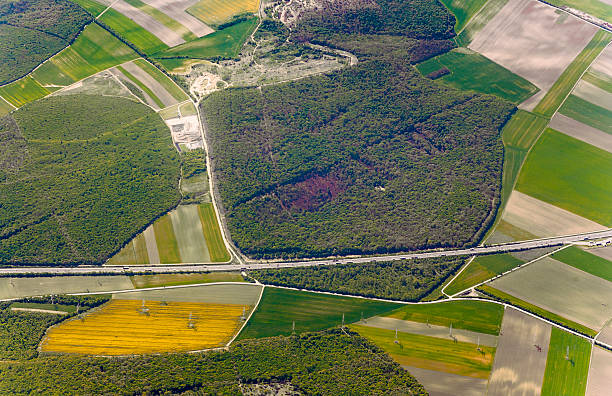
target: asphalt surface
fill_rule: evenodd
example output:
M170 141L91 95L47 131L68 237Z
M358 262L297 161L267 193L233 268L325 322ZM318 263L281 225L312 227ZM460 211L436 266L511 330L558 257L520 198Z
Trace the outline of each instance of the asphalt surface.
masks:
M439 250L426 252L392 255L315 260L309 261L263 262L252 262L241 265L236 264L213 265L190 263L171 265L110 266L72 267L26 267L0 268L0 274L6 275L17 274L32 274L83 275L99 273L114 274L121 274L125 272L149 272L153 273L186 272L230 271L285 268L356 263L362 263L383 262L407 259L429 258L450 256L477 255L508 252L555 246L589 240L612 237L612 228L608 230L525 241L463 249L447 250Z

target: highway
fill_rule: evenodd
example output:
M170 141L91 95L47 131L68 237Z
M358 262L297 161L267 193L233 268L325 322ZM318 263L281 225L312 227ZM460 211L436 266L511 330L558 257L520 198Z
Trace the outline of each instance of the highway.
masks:
M437 257L501 253L539 248L556 246L589 240L612 237L612 228L601 231L532 240L462 249L454 249L392 255L355 257L301 261L267 262L261 261L242 264L233 264L217 265L190 263L171 265L110 266L72 267L24 267L0 268L0 275L39 274L72 275L103 274L122 274L126 272L149 272L154 273L228 271L287 268L356 263L385 262L406 259L431 258Z

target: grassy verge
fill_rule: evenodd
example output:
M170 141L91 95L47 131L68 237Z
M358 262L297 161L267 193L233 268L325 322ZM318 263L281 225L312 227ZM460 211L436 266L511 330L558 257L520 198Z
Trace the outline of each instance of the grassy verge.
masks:
M612 33L601 30L599 30L587 45L565 70L534 109L533 112L547 117L551 117L559 107L570 92L583 73L612 39Z
M136 289L163 286L172 286L193 284L219 282L244 282L244 278L237 272L215 272L211 273L197 273L175 274L138 275L129 277Z
M574 95L570 95L559 110L562 114L607 133L612 134L612 112L607 109L596 105Z
M292 333L292 327L294 320L296 334L308 331L317 331L341 325L343 315L347 324L359 321L362 316L366 318L386 312L398 307L398 304L359 298L346 297L277 288L266 287L261 301L257 309L240 336L240 339L269 337L279 335L287 335Z
M552 258L556 259L564 263L603 279L612 282L612 262L605 259L582 250L574 246L562 250L552 255Z
M204 235L209 252L211 261L214 262L226 262L230 260L230 255L224 243L221 232L218 220L212 203L199 204L198 211Z
M495 335L499 334L503 312L503 306L494 303L479 301L450 301L431 304L407 305L388 313L384 316L405 320L449 327L452 324L454 328L469 330L482 333Z
M566 332L557 328L553 327L550 341L545 373L542 388L542 395L584 395L586 390L587 381L591 349L591 344L586 340Z
M446 372L459 375L487 379L491 370L495 351L494 347L481 346L479 352L474 344L414 334L398 332L397 343L395 341L395 331L356 325L352 325L351 328L380 347L388 353L400 364L405 365Z
M493 277L517 266L524 262L508 254L495 254L497 255L477 256L468 266L445 290L447 294L452 295L468 288Z
M564 318L558 315L520 299L487 285L483 285L477 288L478 291L502 302L504 302L520 308L546 319L588 336L593 337L597 334L597 332L587 327L580 324Z

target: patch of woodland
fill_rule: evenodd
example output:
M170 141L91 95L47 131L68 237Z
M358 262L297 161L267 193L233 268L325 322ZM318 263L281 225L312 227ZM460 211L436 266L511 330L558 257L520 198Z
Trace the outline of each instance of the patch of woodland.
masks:
M26 361L6 363L0 361L0 394L56 393L59 388L65 395L88 394L242 394L240 385L253 384L288 383L294 391L304 394L331 395L345 394L360 395L427 395L426 391L408 372L403 369L379 348L351 330L332 329L324 332L241 341L233 345L228 351L186 354L167 354L138 356L123 358L105 358L70 356L44 356Z

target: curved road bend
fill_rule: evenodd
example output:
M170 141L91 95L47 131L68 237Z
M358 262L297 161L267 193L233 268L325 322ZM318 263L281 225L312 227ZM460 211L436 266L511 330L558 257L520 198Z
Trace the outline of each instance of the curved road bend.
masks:
M19 274L32 274L83 275L100 273L111 274L122 274L126 271L159 273L180 272L236 271L245 269L250 270L284 268L355 263L384 262L406 259L429 258L449 256L474 255L509 252L555 246L589 240L612 237L612 229L601 231L516 242L464 249L448 250L439 250L426 252L379 256L329 259L306 261L272 262L255 262L243 264L211 265L191 263L172 265L116 266L92 267L26 267L0 268L0 274L4 275Z

